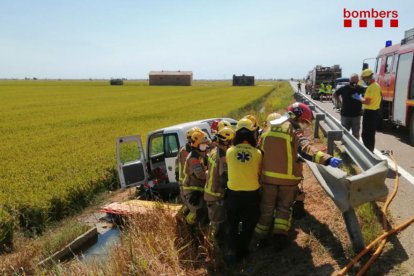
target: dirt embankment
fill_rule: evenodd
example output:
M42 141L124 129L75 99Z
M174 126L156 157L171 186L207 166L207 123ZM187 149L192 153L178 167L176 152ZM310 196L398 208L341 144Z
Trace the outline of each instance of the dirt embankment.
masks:
M254 268L254 274L261 275L328 275L333 273L338 270L348 262L346 260L351 252L351 244L347 234L344 222L341 213L317 182L309 168L304 165L304 176L305 180L303 185L306 193L305 204L307 215L300 220L295 221L290 234L290 243L287 248L280 250L270 245L253 253L249 261Z

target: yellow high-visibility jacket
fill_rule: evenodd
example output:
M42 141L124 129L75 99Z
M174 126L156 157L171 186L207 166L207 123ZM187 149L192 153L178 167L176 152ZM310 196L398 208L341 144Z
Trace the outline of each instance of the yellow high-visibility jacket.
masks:
M321 151L310 145L309 140L305 137L303 135L302 131L295 128L291 122L287 121L278 126L273 126L266 132L262 134L261 150L263 151L263 157L261 179L261 183L280 185L295 185L299 184L303 177L302 174L302 163L299 156L320 164L327 164L328 161L332 156Z

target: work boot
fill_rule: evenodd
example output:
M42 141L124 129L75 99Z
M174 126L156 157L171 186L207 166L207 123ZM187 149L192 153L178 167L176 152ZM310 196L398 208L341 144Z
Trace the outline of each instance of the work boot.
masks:
M278 251L282 250L288 247L290 242L289 238L287 235L281 234L274 234L273 240L274 238L274 243L273 245L275 250Z

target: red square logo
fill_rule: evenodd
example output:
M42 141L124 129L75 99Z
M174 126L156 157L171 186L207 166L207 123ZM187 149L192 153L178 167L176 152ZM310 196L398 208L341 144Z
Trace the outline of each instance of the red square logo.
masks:
M390 22L390 27L398 27L398 19L391 19Z
M375 27L383 27L383 20L381 19L376 19L375 22Z
M360 19L359 22L359 27L367 27L367 20L365 19Z
M344 19L344 27L347 28L353 27L352 26L352 20L350 19Z

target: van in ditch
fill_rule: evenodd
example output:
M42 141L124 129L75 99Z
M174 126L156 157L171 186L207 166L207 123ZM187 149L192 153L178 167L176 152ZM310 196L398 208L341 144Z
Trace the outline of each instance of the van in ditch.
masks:
M120 183L122 188L135 186L141 190L152 192L148 197L151 198L152 193L155 192L159 198L164 200L172 198L178 195L179 188L175 173L176 169L175 166L178 153L180 148L187 143L186 132L193 127L198 127L208 134L212 139L211 128L211 124L217 120L228 120L235 128L237 121L231 118L212 118L203 120L196 121L175 125L150 132L147 136L146 143L146 149L144 149L140 135L127 136L117 138L116 143L117 168Z

